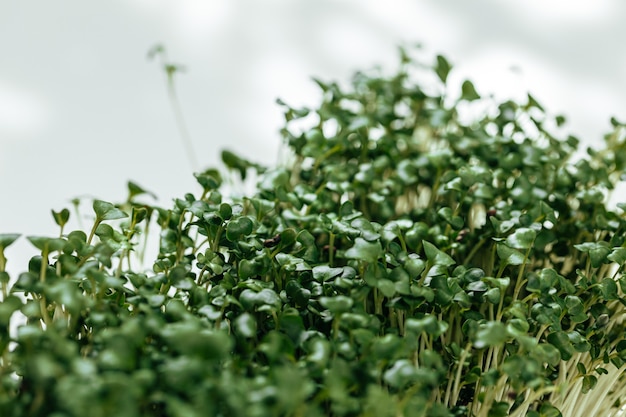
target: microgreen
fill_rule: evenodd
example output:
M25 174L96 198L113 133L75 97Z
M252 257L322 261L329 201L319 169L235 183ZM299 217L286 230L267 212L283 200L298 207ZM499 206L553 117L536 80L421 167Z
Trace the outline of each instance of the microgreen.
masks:
M201 191L175 200L169 209L136 201L138 195L151 194L133 182L128 184L129 198L122 204L94 200L91 229L67 231L71 222L69 210L51 211L60 231L57 237L28 237L36 253L13 281L6 271L6 250L19 235L0 234L0 416L399 416L548 417L618 416L626 394L625 290L626 220L623 203L611 210L606 203L626 168L626 126L614 119L603 150L588 150L586 158L572 159L580 141L573 136L558 140L563 117L552 118L532 96L522 103L482 98L469 80L457 91L446 84L453 65L440 55L432 68L437 85L421 85L415 80L424 69L404 51L397 74L357 73L350 87L316 80L323 93L320 105L312 108L294 108L279 100L287 121L281 133L293 156L287 165L269 169L226 150L222 155L225 166L244 180L250 168L259 175L256 193L227 199L220 172L214 168L195 174ZM150 264L140 266L148 236L157 225L159 250ZM463 109L478 102L491 109L468 121Z

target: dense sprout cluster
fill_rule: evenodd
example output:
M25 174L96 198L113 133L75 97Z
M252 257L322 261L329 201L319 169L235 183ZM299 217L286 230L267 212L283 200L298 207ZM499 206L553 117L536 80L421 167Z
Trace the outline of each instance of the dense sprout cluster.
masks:
M626 126L615 120L603 150L590 150L579 160L570 159L579 146L577 138L558 139L551 133L564 119L550 117L530 95L525 103L480 98L469 80L463 83L457 99L446 85L450 64L440 56L433 67L437 85L421 86L414 80L417 66L405 53L395 76L357 73L350 88L317 81L323 93L319 108L293 108L283 103L287 123L282 133L294 156L289 164L268 169L225 151L222 160L243 180L255 170L259 179L255 193L246 197L225 199L221 173L213 169L196 174L202 194L187 194L168 209L140 202L144 190L130 182L128 200L122 204L93 201L94 223L89 232L63 230L70 216L67 210L52 213L61 230L58 238L29 237L39 251L13 285L5 268L4 250L18 235L0 235L0 355L0 416L388 416L616 416L626 393L626 359L625 318L626 206L608 209L605 201L622 177L626 162ZM159 252L149 272L140 268L132 255L140 251L150 225L159 227ZM463 116L463 108L487 103L486 110L473 120ZM10 330L22 314L27 321Z

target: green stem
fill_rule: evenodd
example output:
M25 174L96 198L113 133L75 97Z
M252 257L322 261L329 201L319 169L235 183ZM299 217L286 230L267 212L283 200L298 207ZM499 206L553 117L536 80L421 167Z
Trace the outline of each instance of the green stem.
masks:
M46 243L42 252L42 257L40 271L40 280L43 285L45 283L48 263L48 248ZM41 295L39 302L42 318L46 326L50 326L50 318L47 312L47 303L45 295Z
M460 385L463 368L466 359L471 349L471 343L468 343L462 352L458 362L456 373L452 390L451 402L447 405L451 406L456 404L460 393Z
M127 258L129 270L130 268L130 258L129 256L130 252L130 248L125 248L119 257L119 262L116 271L116 277L120 277L122 272L124 258ZM136 222L133 218L125 237L129 246L132 238L135 232Z
M217 252L219 249L219 244L224 227L221 224L217 229L214 238L211 242L210 247L213 252Z
M321 162L325 161L327 159L332 155L342 150L344 148L339 144L338 144L333 147L327 151L320 157L316 160L315 165L314 163L313 171L317 171Z
M89 236L87 241L87 245L90 245L92 241L95 234L97 228L102 221L102 219L98 218L97 217L92 228Z
M329 241L328 245L329 249L329 266L332 267L334 262L334 252L335 238L335 234L331 232L329 234Z
M433 186L431 189L431 193L428 205L429 206L427 207L432 209L434 204L436 201L438 195L437 192L440 185L441 175L441 169L437 167L437 172Z
M340 321L340 315L339 315L333 319L332 328L332 334L333 340L336 340L338 337Z
M4 254L4 248L0 248L0 273L4 273L6 268L6 258ZM0 286L2 295L2 299L0 301L4 301L7 297L7 287L8 283L4 284L1 280L0 282Z
M464 266L467 266L472 259L478 252L486 242L487 240L486 238L482 238L471 250L467 257L465 259L463 263Z
M382 310L383 298L377 288L374 288L373 290L375 309L375 314L380 315L382 315Z
M176 121L186 154L191 166L195 172L198 168L198 164L196 159L192 141L186 125L179 101L176 92L173 79L173 74L168 74L168 95L175 117Z

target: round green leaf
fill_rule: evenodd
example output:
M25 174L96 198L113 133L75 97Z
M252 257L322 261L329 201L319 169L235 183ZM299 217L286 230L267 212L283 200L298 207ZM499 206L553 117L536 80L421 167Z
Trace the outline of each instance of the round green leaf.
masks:
M550 333L547 337L547 341L559 350L562 360L568 361L571 358L575 351L570 340L566 332L561 331L555 331L557 332Z
M97 220L103 221L104 220L113 220L128 217L128 215L121 210L116 207L111 203L100 200L93 200L93 208L96 215Z
M226 237L229 241L234 242L241 240L242 238L251 234L253 229L254 224L252 220L248 217L242 216L228 222L226 229Z
M331 267L327 265L321 265L313 267L312 271L313 277L316 281L320 282L324 282L333 278L343 273L343 268L337 267Z
M375 263L383 253L382 247L379 241L369 242L364 239L360 237L356 237L355 241L353 246L345 252L346 258L360 260L372 263Z
M12 295L10 295L0 303L0 326L5 327L9 327L11 317L13 313L21 308L23 304L20 298Z
M395 388L401 389L417 380L418 375L416 367L407 359L400 359L393 364L392 367L384 372L383 377L386 383Z
M480 325L475 335L474 346L480 349L491 346L495 346L503 344L509 337L506 330L506 326L500 322L490 321L482 325Z
M334 315L340 314L348 311L352 308L354 301L352 298L340 295L332 297L320 297L319 301L322 306L330 311Z
M518 228L513 234L508 236L506 240L506 243L509 247L517 249L527 249L531 248L533 244L536 237L536 232L534 229L526 228Z
M256 321L252 315L248 313L244 313L235 318L235 330L238 335L247 338L255 338L257 331L257 325Z

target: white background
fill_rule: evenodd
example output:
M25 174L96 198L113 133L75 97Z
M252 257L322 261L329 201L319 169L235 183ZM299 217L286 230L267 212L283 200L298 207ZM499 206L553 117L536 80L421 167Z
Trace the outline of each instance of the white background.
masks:
M164 75L157 62L146 60L147 51L158 42L166 46L170 59L188 69L176 78L179 97L201 166L216 166L221 148L230 148L250 159L269 164L276 162L280 144L281 110L274 103L277 96L296 106L316 103L318 95L310 76L346 82L354 71L380 65L392 72L397 60L397 45L424 44L424 57L430 60L439 52L455 65L452 77L472 79L480 94L522 98L528 90L553 113L567 115L569 129L587 144L600 142L611 115L626 120L626 3L618 0L535 0L517 1L495 0L131 0L86 1L82 0L0 0L0 232L51 236L58 233L49 211L69 207L71 198L87 195L111 201L124 199L129 178L157 194L162 205L169 206L171 198L198 191L167 98ZM7 251L10 272L22 271L34 251L23 238Z

